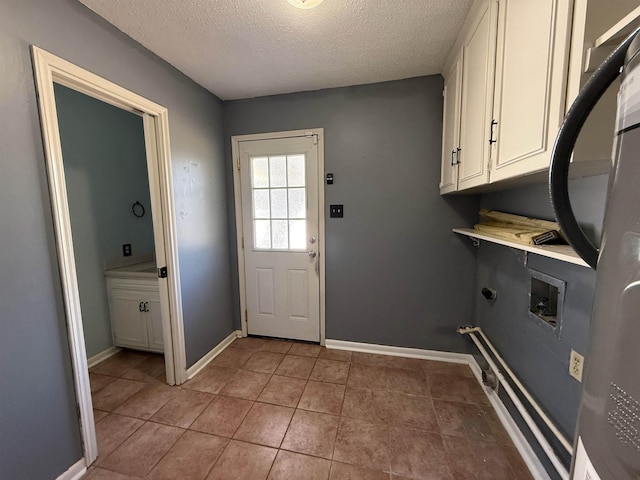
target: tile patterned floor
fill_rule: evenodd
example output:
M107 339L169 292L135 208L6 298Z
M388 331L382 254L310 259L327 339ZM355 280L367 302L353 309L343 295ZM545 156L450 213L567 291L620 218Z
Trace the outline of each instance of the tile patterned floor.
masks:
M90 370L90 376L95 412L99 457L84 478L92 480L160 479L211 480L404 480L408 479L449 480L528 480L532 478L468 367L455 364L326 349L316 345L245 337L237 340L195 377L180 387L168 387L164 382L164 366L162 356L126 350Z

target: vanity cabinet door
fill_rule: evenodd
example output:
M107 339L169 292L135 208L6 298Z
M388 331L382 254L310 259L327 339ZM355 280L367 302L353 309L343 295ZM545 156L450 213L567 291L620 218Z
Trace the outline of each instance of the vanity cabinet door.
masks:
M163 336L162 314L160 304L159 296L149 296L146 306L147 308L146 319L148 334L149 349L158 352L163 352L164 347Z
M112 288L110 294L110 309L115 345L120 346L136 348L147 348L149 344L146 320L143 314L141 305L145 304L137 291L129 289Z
M115 346L125 347L161 353L164 351L162 314L160 304L160 298L157 280L144 278L108 278L107 285L110 308L110 315Z

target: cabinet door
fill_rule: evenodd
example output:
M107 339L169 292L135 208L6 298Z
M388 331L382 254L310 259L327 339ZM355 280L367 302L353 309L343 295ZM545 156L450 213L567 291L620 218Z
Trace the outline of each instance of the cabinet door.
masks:
M458 173L457 160L459 144L460 124L460 109L462 73L462 53L453 62L450 68L445 71L444 76L443 126L443 139L442 148L440 194L451 192L457 190L457 177Z
M164 349L162 316L159 298L156 296L151 296L146 303L147 309L146 316L149 344L149 348L154 351L163 352Z
M495 48L497 25L497 0L485 0L482 5L475 22L467 33L463 43L461 115L460 132L460 150L458 169L458 189L460 190L488 183L489 179L489 171L488 167L490 150L489 144L492 115L495 57Z
M115 344L118 346L148 348L148 338L146 321L139 305L144 301L135 291L111 288L110 311L112 322Z
M494 114L496 120L495 137L497 141L494 146L491 182L523 175L548 168L554 140L564 117L566 88L571 27L571 0L500 0L498 30Z

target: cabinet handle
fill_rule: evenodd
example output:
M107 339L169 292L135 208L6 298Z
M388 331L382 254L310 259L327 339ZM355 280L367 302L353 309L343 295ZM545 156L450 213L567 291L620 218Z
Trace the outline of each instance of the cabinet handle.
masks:
M493 139L494 133L494 126L498 124L499 123L495 120L493 120L491 121L490 130L490 136L489 143L492 144L497 142L498 141Z
M457 165L461 163L459 157L459 152L462 150L459 147L451 151L451 166L453 166ZM455 160L454 158L455 155Z
M148 307L148 302L144 302L144 312L148 312L150 311Z
M139 304L139 310L140 312L144 312L145 311L144 308L144 302L141 301Z

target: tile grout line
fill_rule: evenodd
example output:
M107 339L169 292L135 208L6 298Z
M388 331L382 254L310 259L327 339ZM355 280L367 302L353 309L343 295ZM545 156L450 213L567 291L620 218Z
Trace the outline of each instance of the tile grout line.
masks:
M338 428L336 429L336 433L334 439L334 445L332 451L331 457L332 467L333 467L334 458L335 454L335 450L337 446L337 442L338 436L342 422L344 406L345 398L346 400L346 395L348 380L351 369L351 360L348 364L347 378L345 381L345 388L342 401L338 422Z
M296 405L297 406L293 408L293 412L288 422L287 427L283 436L279 443L278 447L275 448L276 454L273 461L272 461L266 476L265 478L268 478L273 468L278 457L278 454L282 451L288 451L281 448L281 447L285 437L288 432L292 422L295 413L298 409L297 407L308 384L311 373L317 362L317 357L309 374L309 377L305 381L305 385ZM282 358L274 370L270 375L269 378L257 396L255 401L253 401L250 411L256 403L262 403L267 405L271 405L265 402L259 402L258 399L265 389L268 384L275 374L278 368L284 359L289 353L290 349L285 353L283 354ZM249 441L241 440L236 441L242 441L251 444L269 448L274 448L272 447ZM248 412L235 430L233 435L235 435L248 414ZM295 378L297 377L292 377L284 376L287 378ZM251 357L247 361L243 366L249 361ZM297 356L292 354L290 355Z
M264 403L262 402L258 402L258 399L265 389L275 374L278 368L288 353L288 350L282 357L271 374L270 374L269 378L257 396L251 407L243 419L238 426L236 430L233 435L235 435L242 424L253 407L257 403ZM287 425L287 428L282 438L279 443L278 447L276 447L276 454L273 460L270 465L265 479L268 478L278 457L279 452L281 451L280 447L287 433L292 420L295 413L295 409L291 416ZM247 441L246 443L262 446L266 446L256 443ZM247 361L243 366L249 361L251 357Z
M181 429L183 430L179 437L176 439L161 457L148 471L143 477L144 478L148 477L150 474L155 468L167 455L170 451L177 443L186 433L187 429ZM157 422L146 421L141 427L141 428L147 423L155 423L156 425L160 425L165 426L165 425L157 423ZM180 428L178 427L172 427L175 428Z
M203 480L206 480L217 463L222 456L224 452L229 445L230 443L230 439L226 439L226 443L219 453L209 469L207 471L204 477L203 476ZM222 437L220 438L224 438L226 437Z
M306 388L309 382L309 379L313 370L317 362L317 358L309 374L309 377L305 380L305 384L299 397L294 408L294 410L281 441L278 448L278 452L276 455L276 460L278 453L282 450L289 451L281 448L285 438L291 426L293 419L295 415L298 410L298 406ZM284 359L284 356L281 361L281 363ZM289 378L294 378L292 377L286 377ZM275 463L275 458L273 463ZM272 463L271 469L273 467ZM270 474L271 468L269 472Z

